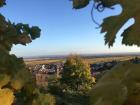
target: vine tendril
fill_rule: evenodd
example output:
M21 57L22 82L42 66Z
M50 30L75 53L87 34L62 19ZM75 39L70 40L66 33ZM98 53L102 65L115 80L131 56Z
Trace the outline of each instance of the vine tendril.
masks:
M100 2L94 2L92 7L91 10L91 16L92 20L98 27L96 28L100 28L101 26L101 24L100 24L95 20L93 12L95 8L98 12L103 12L104 11L106 7L111 9L115 9L112 7L108 7L104 5L104 2L103 4L100 0ZM97 5L96 6L96 4L97 4Z

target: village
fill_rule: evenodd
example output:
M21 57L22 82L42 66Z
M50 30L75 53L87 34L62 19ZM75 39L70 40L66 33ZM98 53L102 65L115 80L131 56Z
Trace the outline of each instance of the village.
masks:
M37 82L35 83L39 86L46 86L48 83L48 79L50 75L55 75L57 79L58 78L61 77L61 72L62 74L63 70L64 63L60 62L58 63L43 64L29 65L27 67L30 72L31 72L32 76L32 78ZM117 64L119 62L112 60L114 61L108 62L98 63L94 64L90 64L91 74L94 78L95 77L97 76L97 77L106 71L109 70Z
M63 63L61 62L57 62L57 63L41 64L31 65L27 65L28 70L29 70L32 75L32 78L37 82L35 83L39 86L47 86L48 82L48 78L53 75L54 76L56 77L54 78L59 78L61 77L61 73L63 72L64 61ZM88 65L90 65L91 73L92 76L98 79L99 78L106 72L108 71L120 62L120 61L113 60L109 62L103 62L91 64ZM136 57L135 58L130 60L131 62L136 63L140 63L140 58Z
M54 78L59 78L61 77L61 73L63 72L64 61L63 63L61 62L57 62L57 63L41 64L31 65L27 65L28 70L29 70L32 75L32 78L37 82L35 83L39 86L47 86L48 82L48 78L53 75L54 76L56 77ZM90 65L91 73L92 76L98 79L99 78L106 72L112 68L120 62L120 61L113 60L108 62L103 62L91 64L88 65ZM140 63L140 58L136 57L135 58L130 60L131 62L136 63Z

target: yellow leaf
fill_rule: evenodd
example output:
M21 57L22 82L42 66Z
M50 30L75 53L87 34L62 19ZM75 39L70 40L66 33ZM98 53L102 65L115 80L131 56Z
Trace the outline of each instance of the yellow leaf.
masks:
M14 100L14 96L12 91L9 89L0 89L0 105L11 105L12 104Z

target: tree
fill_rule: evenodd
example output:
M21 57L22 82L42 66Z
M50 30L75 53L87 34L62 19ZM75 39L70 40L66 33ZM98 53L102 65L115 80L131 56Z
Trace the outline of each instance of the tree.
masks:
M81 88L81 90L84 89L82 90L87 89L92 87L92 86L95 82L95 78L91 76L90 68L88 64L88 63L78 56L74 55L70 55L72 56L69 56L64 65L62 76L61 80L60 80L62 84L66 85L69 88L75 91L80 91Z
M114 68L109 72L104 75L95 86L91 92L91 96L90 105L140 105L140 74L139 67L140 69L140 64L130 61L126 61L121 63ZM94 8L101 12L106 8L114 9L113 8L114 5L119 4L121 5L123 10L121 14L116 16L111 16L104 19L103 22L100 27L102 28L101 33L106 32L105 35L105 42L109 47L113 45L115 41L116 35L118 32L127 21L132 18L135 20L135 23L126 29L124 31L121 36L123 37L122 42L122 44L129 45L131 46L134 45L140 46L140 40L139 36L140 30L139 31L140 23L140 18L139 14L140 10L140 1L138 0L133 0L133 3L129 0L92 0L95 2L93 3L94 7ZM73 0L73 7L76 9L84 8L88 5L90 0ZM94 4L98 4L96 5L94 5Z
M24 62L22 58L17 58L14 54L10 54L11 49L13 45L22 44L22 45L26 45L36 38L40 37L40 31L41 31L37 26L33 26L31 27L27 24L20 23L16 24L6 20L4 16L1 13L0 16L0 104L3 105L27 105L34 105L33 101L35 98L37 102L39 97L40 99L40 95L41 93L38 91L39 92L35 91L39 89L36 88L34 81L33 81L29 72L25 67L25 66ZM5 4L6 6L6 0L0 0L0 7L3 7ZM45 98L46 94L42 94L42 98L44 96ZM48 103L52 103L52 101L48 101ZM47 101L47 98L44 100L42 101ZM37 105L43 105L41 103Z

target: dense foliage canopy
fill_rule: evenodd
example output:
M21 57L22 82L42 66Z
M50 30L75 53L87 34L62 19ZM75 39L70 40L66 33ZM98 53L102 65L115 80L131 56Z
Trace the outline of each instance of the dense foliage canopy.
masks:
M35 39L39 37L40 35L41 30L36 26L33 26L31 27L27 24L20 23L16 24L6 20L4 16L1 13L0 15L0 105L44 105L53 105L54 102L52 96L45 94L40 93L38 89L34 87L36 87L33 81L29 72L25 67L25 66L24 62L22 58L18 58L14 55L12 54L11 56L10 52L13 45L20 44L25 45L31 42ZM6 1L4 0L0 0L0 7L6 5ZM48 96L50 96L50 99L48 99ZM34 103L35 101L36 103L36 104Z

